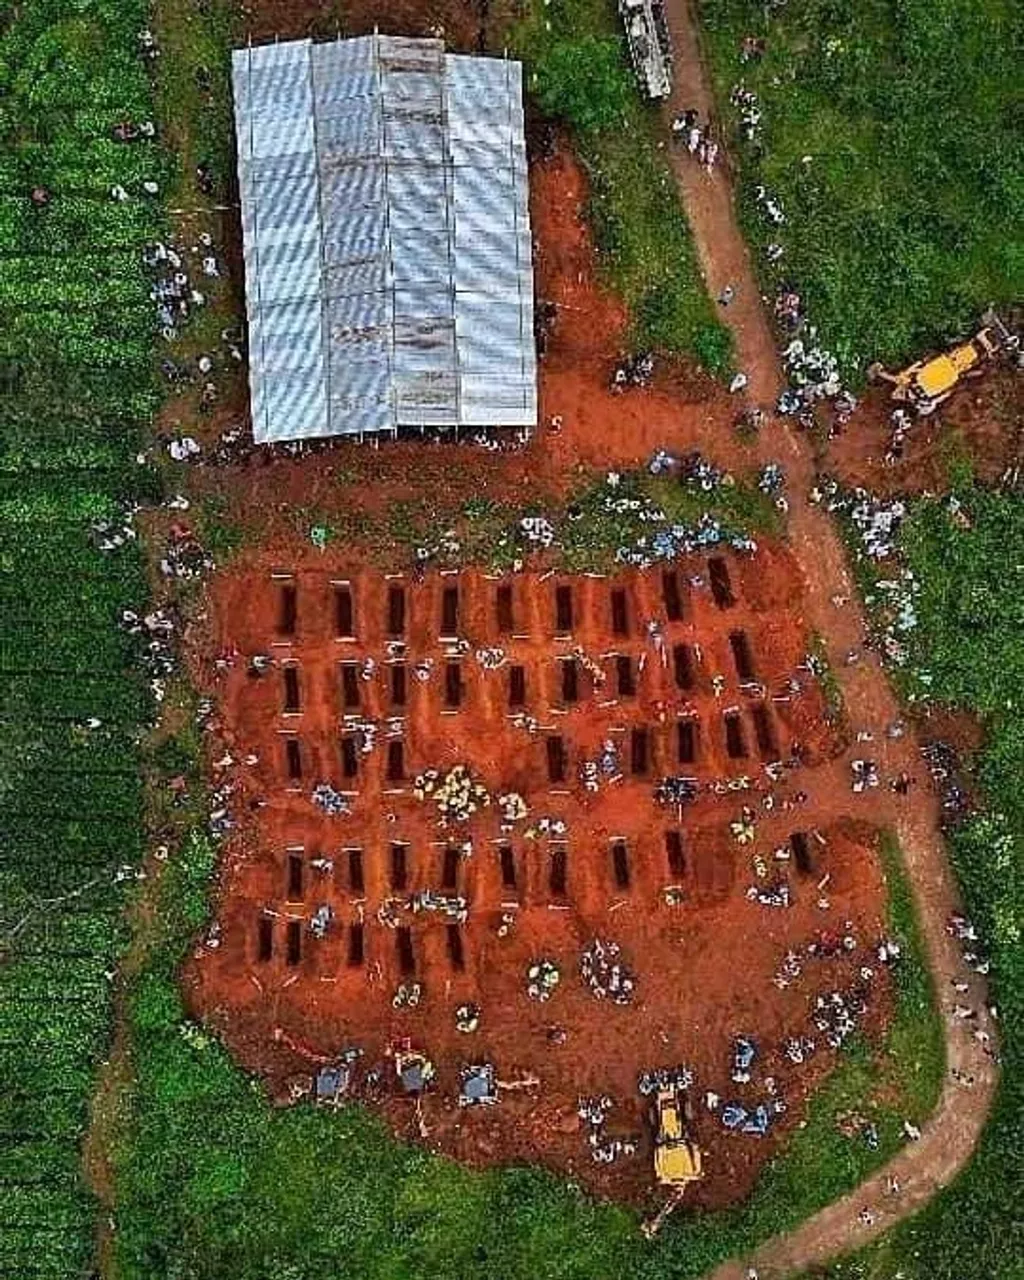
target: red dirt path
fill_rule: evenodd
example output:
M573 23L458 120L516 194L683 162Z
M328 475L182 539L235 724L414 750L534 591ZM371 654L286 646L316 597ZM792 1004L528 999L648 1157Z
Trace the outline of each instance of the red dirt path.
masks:
M914 895L928 959L944 1014L947 1064L975 1080L967 1090L948 1077L937 1108L917 1143L910 1144L881 1171L792 1231L768 1241L747 1258L729 1261L714 1271L714 1280L741 1280L752 1265L764 1280L806 1270L866 1243L924 1205L961 1170L975 1148L995 1092L998 1069L963 1024L951 1018L950 982L967 982L971 1006L983 1011L987 1004L986 982L965 968L956 945L943 929L949 913L962 907L939 831L938 805L934 794L919 786L903 803L886 805L886 818L894 825ZM677 181L712 297L729 282L737 289L726 318L734 334L739 362L749 377L749 396L766 406L774 403L782 384L781 370L745 245L736 220L728 174L722 168L709 178L682 154L674 157ZM836 609L834 595L854 596L851 578L836 530L820 509L798 499L790 508L790 546L805 575L807 617L822 636L840 680L853 727L881 735L898 713L898 703L876 658L869 654L852 668L842 669L842 654L861 643L866 629L858 602ZM692 106L706 114L712 110L711 91L702 63L698 31L686 0L666 0L666 12L675 52L675 89L665 109L668 115ZM808 494L816 471L808 442L778 419L759 437L760 456L783 456L794 493ZM917 738L911 732L899 741L882 743L877 756L885 770L914 769L919 763ZM982 1011L978 1020L995 1041L998 1028ZM887 1193L887 1178L896 1176L903 1190L897 1198ZM864 1207L871 1208L871 1223L859 1217Z

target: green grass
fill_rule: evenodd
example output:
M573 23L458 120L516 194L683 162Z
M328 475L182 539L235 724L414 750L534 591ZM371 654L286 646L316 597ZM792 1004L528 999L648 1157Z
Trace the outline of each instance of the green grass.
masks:
M512 31L512 48L526 63L527 88L546 113L569 124L590 182L590 218L604 279L623 297L630 308L634 348L650 347L693 357L709 371L722 376L731 366L731 337L715 315L699 270L695 250L663 148L665 135L656 111L640 99L614 7L606 0L553 0L549 5L535 1L527 18Z
M380 568L391 571L398 560L413 560L419 548L429 550L432 563L446 567L481 564L495 570L510 570L514 562L534 556L573 572L614 570L618 550L633 548L674 524L694 529L702 519L717 519L725 535L785 537L785 523L773 501L747 480L733 480L709 492L640 470L621 473L619 486L613 491L604 480L587 482L564 500L539 492L524 506L479 497L459 503L440 497L399 499L381 512L363 511L353 504L328 516L307 505L290 509L290 530L305 542L313 525L327 526L330 541L357 545ZM215 503L204 504L204 544L215 550L223 544L227 553L260 539L258 527L241 530L222 520ZM543 552L524 537L519 524L525 516L545 516L556 530L552 549ZM608 511L608 498L635 498L661 513L658 520L642 519L636 511Z
M828 711L837 727L843 730L848 726L848 719L844 693L841 684L829 662L825 637L816 632L812 634L809 652L816 656L823 667L820 682Z
M40 0L29 6L6 6L0 30L0 812L0 1275L36 1280L62 1280L90 1272L97 1207L80 1165L96 1068L110 1047L112 971L125 943L123 869L139 863L143 841L137 736L151 711L133 642L116 627L121 610L144 604L147 584L137 546L103 557L89 539L91 520L117 517L120 502L153 496L154 481L134 460L156 400L152 377L152 316L138 250L160 231L159 210L146 200L117 205L108 198L109 185L165 176L161 152L146 143L120 149L108 135L114 121L151 115L149 85L134 50L134 33L145 24L145 6L130 0L108 0L80 7ZM37 183L51 192L42 210L27 197Z
M736 138L733 150L740 160L740 204L747 236L757 249L778 238L787 250L779 268L761 272L767 288L786 277L800 289L825 342L855 378L876 358L896 365L972 325L988 303L1015 303L1024 295L1024 135L1020 132L1019 51L1024 33L1021 7L1008 0L791 0L772 15L744 0L701 0L699 11L722 115L736 121L727 96L739 80L759 94L763 108L763 152ZM759 182L782 199L789 221L777 233L755 212L753 190ZM767 52L760 65L740 63L740 41L748 33L767 37Z
M991 993L1000 1011L1002 1075L994 1109L975 1156L961 1176L916 1216L861 1253L813 1274L833 1280L887 1280L899 1273L905 1280L1018 1280L1024 1272L1024 1230L1019 1209L1024 1188L1020 1159L1020 1118L1024 1108L1024 815L1020 783L1024 770L1024 738L1019 721L1024 658L1021 577L1024 560L1024 502L1012 495L992 493L967 483L956 493L973 523L968 531L955 526L942 499L922 499L914 506L902 540L907 559L923 588L916 601L920 622L912 643L910 670L901 674L905 685L919 695L926 689L933 701L979 713L986 729L986 744L973 767L984 807L951 834L950 852L968 909L989 946L992 962Z

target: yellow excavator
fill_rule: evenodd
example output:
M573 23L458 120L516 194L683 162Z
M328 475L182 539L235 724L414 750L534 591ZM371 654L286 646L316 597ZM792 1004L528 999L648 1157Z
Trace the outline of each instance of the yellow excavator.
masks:
M688 1132L686 1108L678 1088L660 1088L655 1097L654 1171L658 1184L673 1188L682 1188L702 1177L702 1153Z
M677 1086L660 1087L655 1095L653 1114L654 1124L654 1170L657 1183L668 1190L668 1197L654 1216L641 1224L641 1232L650 1240L660 1231L665 1220L681 1203L687 1186L703 1177L702 1153L688 1131L689 1108Z
M984 365L1005 353L1020 351L1020 337L1009 329L993 309L989 309L982 317L982 326L971 339L929 359L916 362L898 373L890 373L879 363L868 368L868 379L886 381L892 385L892 401L911 404L920 416L926 416L949 397L964 378L979 373Z

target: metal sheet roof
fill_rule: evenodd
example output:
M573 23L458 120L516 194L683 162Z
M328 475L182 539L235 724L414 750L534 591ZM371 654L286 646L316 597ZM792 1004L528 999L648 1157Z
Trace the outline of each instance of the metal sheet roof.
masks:
M535 425L537 420L532 265L520 63L445 53L442 41L376 35L322 44L305 40L235 50L233 72L250 342L250 377L254 434L258 442L395 430L400 426Z

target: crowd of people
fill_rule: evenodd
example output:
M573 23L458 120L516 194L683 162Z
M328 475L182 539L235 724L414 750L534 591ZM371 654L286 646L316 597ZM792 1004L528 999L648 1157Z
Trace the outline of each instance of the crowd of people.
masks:
M701 123L699 112L691 107L675 117L671 123L672 136L677 143L685 146L688 153L696 158L703 168L710 174L718 161L720 150L719 143L715 140L710 122Z

